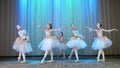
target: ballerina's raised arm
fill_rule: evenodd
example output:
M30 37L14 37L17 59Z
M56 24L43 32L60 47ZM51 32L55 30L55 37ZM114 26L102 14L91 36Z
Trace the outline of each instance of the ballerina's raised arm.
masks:
M44 29L38 24L34 22L33 21L33 25L40 29L40 30L44 31L46 29Z
M83 39L84 39L84 37L77 29L74 24L71 25L73 32L74 35L79 37Z
M87 26L84 28L88 28L87 29L91 31L89 32L93 31L96 31L96 29L91 28Z
M113 29L105 30L107 29L101 29L106 32L107 32L111 33L110 32L114 31L118 31L118 29Z
M66 28L66 26L64 26L56 29L52 29L52 31L60 31Z

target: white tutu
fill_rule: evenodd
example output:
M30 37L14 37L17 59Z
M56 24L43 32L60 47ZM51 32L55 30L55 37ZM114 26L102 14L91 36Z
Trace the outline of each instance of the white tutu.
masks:
M47 51L45 50L49 51L54 48L59 46L60 44L59 40L54 38L46 38L43 40L42 41L39 45L39 48L44 51Z
M66 44L61 42L59 46L58 47L59 50L66 50L67 48Z
M110 47L112 45L112 41L106 37L101 38L103 39L96 38L93 43L92 46L93 51L94 50L98 50Z
M18 39L16 39L15 43L13 45L13 49L17 51L17 52L21 52L28 53L32 51L33 51L31 46L30 42L28 42L25 40L21 41L23 42L18 42ZM16 43L16 41L17 41L17 42Z
M73 48L82 49L86 47L87 45L82 39L78 38L71 40L66 43L68 44L66 44L68 48Z

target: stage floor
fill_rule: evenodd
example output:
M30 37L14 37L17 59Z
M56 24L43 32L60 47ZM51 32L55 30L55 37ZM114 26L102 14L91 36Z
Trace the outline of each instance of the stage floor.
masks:
M66 59L62 60L64 59L55 59L54 63L49 63L47 62L49 58L48 56L47 59L44 64L40 64L41 58L39 57L27 57L27 63L24 64L18 63L16 58L6 58L8 57L4 58L0 58L0 68L120 68L120 58L118 57L112 57L106 58L106 61L104 62L97 62L95 58L96 57L89 57L85 58L83 55L83 57L79 57L81 58L80 61L81 62L75 63L74 62L75 57L74 59L73 57L71 61L70 61Z

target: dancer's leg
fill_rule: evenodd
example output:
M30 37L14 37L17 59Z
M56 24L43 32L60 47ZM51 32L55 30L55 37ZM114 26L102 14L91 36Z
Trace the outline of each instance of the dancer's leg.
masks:
M102 52L102 59L103 57L102 61L105 61L105 54L103 49Z
M41 62L42 63L43 63L48 53L48 51L45 51L44 57L43 58Z
M78 62L79 60L78 54L78 50L76 48L75 51L76 61L74 62Z
M52 49L50 54L51 58L51 62L53 62L53 58L54 54L53 56L53 51Z
M72 56L72 55L74 51L74 48L73 48L70 54L69 59L70 61Z
M99 62L100 61L100 57L102 50L99 50L98 52L97 61Z
M57 57L59 58L60 55L62 51L60 50L58 53Z
M65 59L65 51L64 50L62 51L63 55L63 59Z
M20 52L19 51L18 62L20 62L22 53Z
M20 63L25 63L26 61L25 53L23 51L22 53L23 61Z

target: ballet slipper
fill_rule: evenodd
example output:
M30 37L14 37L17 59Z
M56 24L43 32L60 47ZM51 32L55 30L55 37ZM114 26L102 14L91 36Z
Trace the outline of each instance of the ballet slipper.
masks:
M98 56L97 58L97 62L101 61L100 60Z
M100 59L97 59L97 62L100 62Z
M97 58L97 62L100 62L99 58L98 60Z
M44 63L43 59L40 64L43 64Z
M75 60L75 63L78 63L79 61L80 60Z
M18 57L18 62L20 62L20 57Z
M99 60L105 62L105 59L104 59Z
M23 64L24 63L26 63L26 61L21 61L23 62L19 62Z

